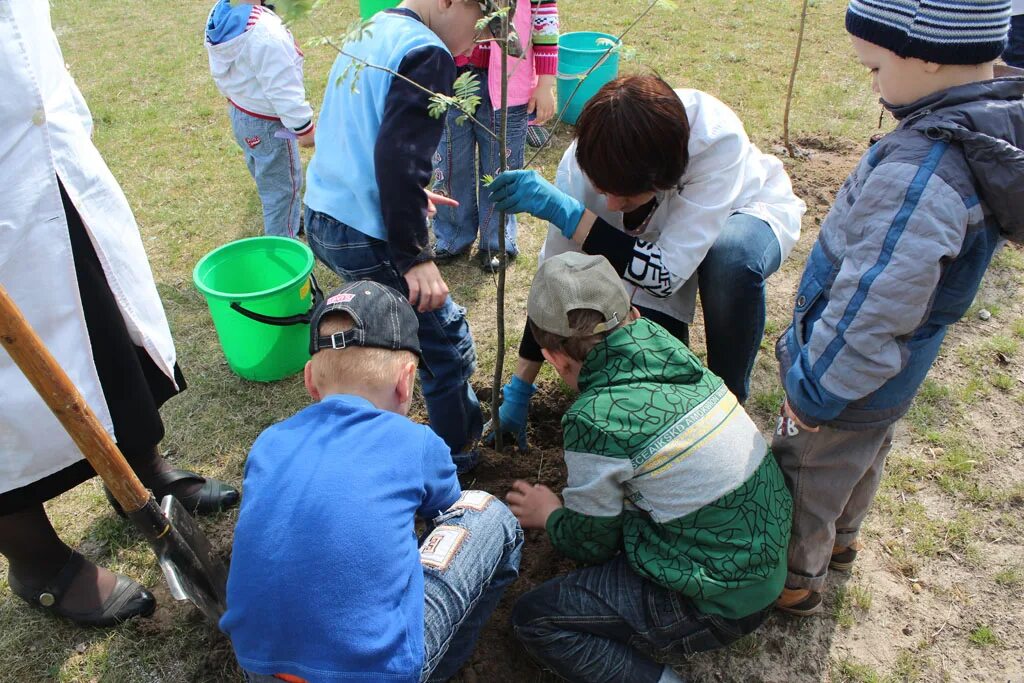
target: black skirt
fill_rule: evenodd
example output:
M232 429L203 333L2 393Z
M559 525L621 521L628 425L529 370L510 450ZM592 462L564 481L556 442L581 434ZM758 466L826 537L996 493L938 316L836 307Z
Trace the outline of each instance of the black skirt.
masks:
M152 450L164 437L164 428L159 412L160 406L186 386L177 364L174 369L178 390L144 350L133 343L115 298L111 291L92 243L77 211L61 186L60 190L67 220L78 285L93 358L101 386L112 419L117 445L129 461L151 457ZM87 460L81 460L57 472L22 487L0 494L0 516L50 500L95 476L95 472Z

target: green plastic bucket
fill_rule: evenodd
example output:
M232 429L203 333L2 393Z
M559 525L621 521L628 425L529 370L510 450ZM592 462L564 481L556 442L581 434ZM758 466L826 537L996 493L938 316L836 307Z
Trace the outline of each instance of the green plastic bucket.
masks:
M361 19L365 20L370 18L379 11L392 8L398 5L400 0L360 0L359 5Z
M322 296L312 275L315 258L309 247L300 241L285 237L264 236L239 240L226 244L206 254L196 265L193 274L194 284L205 297L226 359L231 369L246 380L274 381L299 371L309 358L309 317L313 307Z
M617 76L619 67L619 49L614 49L609 52L609 45L604 42L610 40L618 46L620 42L615 36L597 32L571 32L560 36L558 42L557 111L562 114L562 120L571 125L575 124L586 102L603 86ZM582 76L600 61L600 65L581 82Z

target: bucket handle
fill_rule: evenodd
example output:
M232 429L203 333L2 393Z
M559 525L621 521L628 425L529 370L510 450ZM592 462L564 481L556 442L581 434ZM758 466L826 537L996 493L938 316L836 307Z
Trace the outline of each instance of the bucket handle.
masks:
M289 326L299 324L307 324L311 322L312 313L323 300L323 293L314 275L310 273L309 279L312 293L312 303L310 308L307 312L290 316L278 317L261 314L245 308L238 302L231 302L230 308L252 320L273 326Z

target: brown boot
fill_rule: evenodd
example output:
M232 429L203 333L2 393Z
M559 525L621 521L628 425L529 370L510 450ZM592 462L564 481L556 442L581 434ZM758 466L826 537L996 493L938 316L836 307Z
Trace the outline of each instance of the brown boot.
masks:
M858 540L854 540L849 546L834 546L829 565L829 569L845 573L849 573L852 569L856 557L862 546Z
M807 589L786 587L774 605L776 609L795 616L806 617L820 612L823 608L821 593Z

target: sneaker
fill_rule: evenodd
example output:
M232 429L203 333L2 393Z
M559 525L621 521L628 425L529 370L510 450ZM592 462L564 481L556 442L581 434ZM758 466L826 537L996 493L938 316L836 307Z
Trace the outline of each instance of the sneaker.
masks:
M502 266L501 261L498 255L490 252L483 251L479 251L477 255L478 264L483 271L489 273L495 273L502 270ZM505 264L506 269L516 258L516 254L509 253L506 257Z
M823 607L821 593L808 589L792 588L786 587L775 603L775 608L788 614L801 617L811 616L822 611Z
M547 142L550 136L549 131L542 126L532 124L527 126L526 144L532 148L539 148L544 146Z
M862 549L862 545L856 540L847 547L838 546L834 546L829 564L829 568L840 572L849 573L851 570L859 550Z
M434 255L434 261L437 265L454 261L462 257L468 253L468 249L460 252L453 252L443 249L436 249Z

